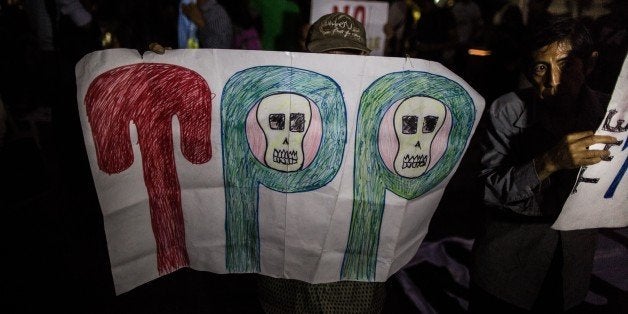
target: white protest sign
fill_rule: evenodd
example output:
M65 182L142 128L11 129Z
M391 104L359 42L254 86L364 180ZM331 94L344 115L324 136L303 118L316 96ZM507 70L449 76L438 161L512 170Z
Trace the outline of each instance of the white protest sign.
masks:
M376 55L380 56L384 54L385 39L384 26L387 22L388 16L388 3L381 1L340 1L312 0L311 7L310 23L313 23L322 16L331 13L338 12L342 12L352 16L364 25L367 37L367 47L372 50L370 55Z
M283 52L208 49L168 50L163 56L148 52L142 57L135 50L115 49L90 53L76 65L78 101L85 142L102 211L116 293L121 293L183 267L218 273L259 273L274 277L298 279L312 283L334 282L339 280L384 281L413 258L428 229L429 222L450 179L457 168L484 108L484 100L465 82L438 63L415 59Z
M626 173L628 166L628 57L624 63L607 109L606 115L595 134L602 135L609 135L618 139L618 143L614 145L604 145L600 144L592 145L590 149L608 149L611 154L612 158L587 167L581 167L577 181L563 207L562 211L552 228L559 230L570 230L590 228L600 228L623 227L628 226L628 177Z

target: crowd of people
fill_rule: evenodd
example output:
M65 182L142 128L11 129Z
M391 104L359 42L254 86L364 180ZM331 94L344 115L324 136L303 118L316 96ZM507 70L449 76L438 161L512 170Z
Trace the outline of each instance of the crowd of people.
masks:
M488 209L474 247L471 310L479 313L499 305L503 311L562 311L583 301L595 246L591 232L561 233L548 229L577 167L599 161L607 152L584 158L560 159L569 148L583 149L593 143L614 143L618 139L594 137L591 132L597 125L617 79L628 48L628 5L623 0L607 1L604 16L586 16L587 2L574 1L566 14L575 19L561 19L549 10L553 0L528 0L523 8L520 1L478 1L390 0L384 54L390 57L410 57L438 61L463 78L486 99L487 109L477 133L483 135L467 154L480 156L476 169L487 191L477 191ZM41 254L63 257L51 265L63 268L73 263L73 278L59 278L55 275L24 275L33 282L70 280L69 292L97 299L111 294L106 249L98 203L83 142L76 102L74 66L88 52L112 48L133 48L141 52L158 49L150 44L157 43L163 48L216 48L331 53L348 52L311 44L310 1L270 0L143 0L131 1L107 0L2 0L0 6L0 40L4 43L0 58L0 163L4 183L1 202L14 210L32 210L34 214L14 214L13 221L39 221L44 228L30 235L56 235L45 240ZM314 286L262 280L262 302L278 303L276 290L317 290ZM38 160L11 155L10 145L17 142L25 128L34 136ZM539 125L515 125L513 121L533 111L545 114ZM380 286L366 286L373 300L377 312L384 307ZM556 88L560 79L551 76L558 71L570 76L572 89L565 92ZM518 272L511 270L513 255L519 261L523 253L531 260ZM568 68L551 63L572 53L577 54ZM22 159L41 164L44 170L30 164L24 173L16 166ZM43 284L40 290L18 285L16 292L50 290L54 284ZM51 124L49 135L35 124L48 116ZM526 198L503 202L520 189L528 192ZM83 292L79 286L84 282L100 282ZM355 54L369 54L363 43ZM512 253L501 257L490 253L499 250ZM63 235L55 234L57 228L66 228ZM5 230L16 230L23 226L16 224ZM347 290L347 286L335 286L329 289ZM512 116L512 108L517 108L519 116ZM567 102L578 110L563 107ZM25 264L36 267L36 260ZM512 140L517 135L527 140ZM576 262L565 258L577 256ZM535 109L546 104L548 109Z
M87 52L110 48L131 48L143 52L154 42L170 48L219 48L291 51L306 51L304 44L309 23L311 1L291 0L201 0L197 1L163 0L150 1L56 0L50 1L4 0L0 10L2 42L12 51L4 50L2 65L8 75L4 76L0 92L7 106L16 111L33 109L46 102L44 95L51 93L53 84L48 83L67 73L68 85L73 78L72 66ZM525 34L554 14L549 9L554 0L509 1L505 0L481 1L468 0L446 1L422 0L390 0L388 22L383 28L386 36L384 52L385 56L402 57L406 56L438 61L465 79L490 102L500 95L519 86L523 81L517 65L520 59L521 43ZM569 5L563 15L576 16L588 25L601 51L599 66L590 78L595 88L610 92L626 47L625 25L626 5L621 1L604 1L605 7L597 7L598 15L585 14L585 9L591 10L592 5L585 1L567 1ZM43 90L42 96L34 96L26 89ZM35 83L26 77L37 77Z
M27 75L22 67L41 69L41 65L50 65L54 52L71 66L87 52L102 49L122 47L146 51L150 43L156 42L171 48L218 48L305 51L304 43L309 21L311 1L289 0L210 0L188 1L173 0L139 1L66 0L48 1L5 0L1 7L3 42L12 47L16 55L6 52L9 74ZM490 101L521 83L521 77L515 68L519 58L521 40L526 32L553 15L549 10L553 0L510 1L506 0L482 1L467 0L449 1L419 0L391 0L387 23L384 28L386 36L385 56L422 58L440 62L467 80ZM626 26L621 22L626 10L622 1L607 1L606 7L598 8L605 16L586 15L584 9L591 9L590 2L568 1L569 5L565 14L575 16L587 23L604 52L600 61L609 62L608 66L602 65L601 73L616 68L617 51L622 51L626 44L621 32ZM598 75L594 78L605 91L613 88L611 80ZM10 98L19 93L8 87L3 98ZM11 80L5 86L19 85L24 89L22 82ZM486 54L481 56L468 52L471 47ZM181 28L188 24L194 33ZM196 42L187 42L188 37L195 37ZM39 79L45 87L46 76ZM52 69L47 69L48 75L54 75Z

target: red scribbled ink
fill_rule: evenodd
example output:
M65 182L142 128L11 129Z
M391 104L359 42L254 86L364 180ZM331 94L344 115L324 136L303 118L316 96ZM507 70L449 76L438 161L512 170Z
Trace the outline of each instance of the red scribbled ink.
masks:
M148 192L152 227L157 246L157 260L159 274L166 274L189 264L185 241L185 235L181 199L181 189L178 181L174 156L172 125L173 116L177 116L181 130L181 150L186 159L195 164L206 163L211 157L210 127L211 123L211 92L205 80L196 72L179 66L153 63L144 63L120 67L106 72L98 76L89 87L85 99L87 114L92 130L99 168L109 174L119 173L130 167L134 161L130 132L130 122L136 125L142 158L145 184Z

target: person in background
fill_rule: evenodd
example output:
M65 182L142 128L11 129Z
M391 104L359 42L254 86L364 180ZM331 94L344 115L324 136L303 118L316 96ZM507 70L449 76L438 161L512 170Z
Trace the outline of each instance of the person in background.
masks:
M250 9L250 5L248 0L224 0L220 2L231 18L233 26L233 38L231 48L235 49L256 50L261 50L262 48L261 39Z
M87 28L92 21L93 20L92 15L88 9L84 5L81 1L77 0L57 0L58 11L59 10L61 14L68 16L74 24L78 27Z
M299 31L301 10L298 4L290 0L251 0L251 8L254 13L254 17L260 21L261 25L261 36L262 46L264 50L282 51L298 51Z
M587 149L593 143L617 144L615 137L593 135L605 114L609 96L590 89L585 82L586 75L591 72L597 56L591 36L584 26L573 19L556 18L548 21L526 40L523 69L532 87L505 94L493 101L488 113L488 124L481 141L482 157L481 176L484 181L484 202L486 206L484 230L476 238L472 251L471 283L472 291L469 309L475 313L560 313L581 304L587 294L597 236L596 229L558 231L551 228L574 184L580 167L598 163L610 155L607 150Z
M628 1L622 0L612 0L606 3L605 7L608 13L597 18L592 24L591 29L595 39L597 40L600 54L597 62L597 66L588 78L588 82L596 89L604 92L611 93L614 88L625 58L628 53L628 12Z
M404 0L394 0L390 5L387 22L384 26L384 31L386 38L384 56L401 56L403 49L403 36L405 28L408 9L408 1Z
M226 49L231 48L233 33L233 28L231 19L224 7L215 0L197 0L197 3L183 4L182 8L183 13L197 26L199 42L201 48L219 48Z
M529 84L526 78L522 76L519 65L521 62L521 45L525 31L525 26L523 22L523 15L518 5L511 3L506 3L493 15L491 23L485 26L486 46L491 53L490 59L493 63L481 70L484 73L482 82L486 88L482 95L489 104L498 97L522 86Z
M481 29L483 22L481 9L473 0L458 0L451 9L456 22L458 41L459 44L468 44L477 34Z
M452 67L453 61L454 50L457 40L455 19L450 9L446 7L441 8L435 4L433 0L413 0L418 6L418 10L408 10L411 17L407 19L407 24L405 28L406 52L410 57L423 59L438 62L448 67Z
M553 14L549 10L553 0L527 0L527 11L524 12L524 22L527 27L529 32L534 32L534 30L540 26L544 25L546 21L553 17Z
M58 30L54 34L57 47L60 51L60 55L66 59L68 63L72 66L86 54L101 48L100 41L100 33L99 26L92 16L97 7L93 1L85 1L85 4L78 0L56 0L56 9L58 16L54 17L58 22Z
M381 313L386 295L386 282L366 282L346 281L318 284L312 284L297 280L276 278L260 275L258 279L259 299L263 309L267 313ZM368 55L371 51L366 45L366 35L364 27L359 21L344 13L332 13L323 16L313 23L308 32L306 39L306 47L309 52L316 53L360 55Z
M318 19L309 29L306 38L306 47L307 51L315 53L347 54L356 55L368 55L371 51L366 45L366 34L363 25L354 18L347 14L338 12L325 15Z
M452 13L455 19L456 25L457 42L455 54L455 61L454 68L457 73L464 73L467 62L468 50L475 42L477 45L477 40L481 33L483 25L482 12L479 6L472 0L459 0L452 6Z

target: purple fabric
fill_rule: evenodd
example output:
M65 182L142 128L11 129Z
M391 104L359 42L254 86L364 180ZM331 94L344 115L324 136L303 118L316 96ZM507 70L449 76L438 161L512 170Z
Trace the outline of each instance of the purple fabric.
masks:
M423 242L413 259L393 277L402 287L406 297L419 313L444 313L450 311L442 307L443 299L454 300L458 304L452 304L455 308L466 311L468 307L468 293L460 292L469 289L469 272L464 255L470 253L474 240L454 236ZM625 303L620 299L628 293L628 227L617 229L601 229L598 238L598 245L595 255L590 288L586 300L582 307L586 309L595 309L608 313L614 313L615 309L625 310ZM447 270L450 281L445 280L440 283L424 281L443 277L441 273L430 276L420 276L433 272L434 269ZM433 290L443 289L437 293ZM433 297L441 295L440 299Z

